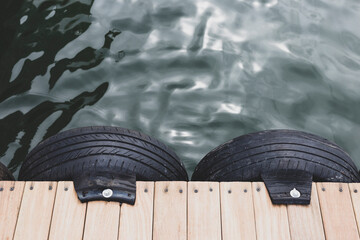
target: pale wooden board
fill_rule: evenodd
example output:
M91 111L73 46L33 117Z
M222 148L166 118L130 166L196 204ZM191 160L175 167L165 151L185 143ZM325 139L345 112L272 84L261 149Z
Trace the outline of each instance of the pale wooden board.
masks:
M130 239L135 240L152 240L153 212L154 186L154 182L136 182L136 200L134 206L126 204L122 204L121 208L120 218L119 239L124 240Z
M351 195L352 200L353 208L355 215L358 228L359 231L360 229L360 183L350 183L349 186L349 188Z
M119 224L120 212L120 204L117 202L95 201L87 202L86 221L85 219L84 235L83 239L86 240L100 240L98 239L114 240L118 239Z
M317 183L317 188L322 216L324 227L326 239L359 239L358 231L354 213L353 211L352 202L349 190L348 184L344 183ZM338 191L342 188L342 192Z
M222 223L222 240L245 239L256 239L255 221L253 204L252 191L251 183L247 182L221 182L220 185L221 211Z
M252 183L252 188L254 205L256 226L257 239L274 239L278 240L283 239L290 239L290 235L287 211L286 205L273 205L269 196L266 188L264 184L259 182Z
M187 240L187 182L155 182L154 217L153 240L167 240L170 238L174 240Z
M0 181L0 188L3 191L0 191L0 239L5 240L12 239L14 234L22 197L25 184L25 182L4 181Z
M219 183L215 182L189 182L188 185L188 240L221 240L221 227L220 204L219 187Z
M35 240L47 239L48 237L54 202L56 192L57 182L26 182L22 200L18 218L15 232L14 239L37 239ZM53 188L50 191L49 187ZM31 191L31 187L33 188Z
M58 182L53 214L51 223L49 239L54 240L71 239L73 240L82 239L85 218L86 208L86 203L81 203L78 199L77 195L74 188L73 182Z
M291 237L293 240L312 239L321 240L325 238L322 220L318 197L315 183L313 183L311 193L311 200L310 205L289 205L287 206Z

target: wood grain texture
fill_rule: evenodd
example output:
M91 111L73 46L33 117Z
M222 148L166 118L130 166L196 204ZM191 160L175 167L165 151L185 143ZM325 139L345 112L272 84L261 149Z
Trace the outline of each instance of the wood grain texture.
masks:
M35 239L39 240L48 238L50 225L55 197L57 184L56 182L26 182L22 200L17 223L15 232L14 239Z
M348 184L344 183L317 183L317 188L319 199L322 216L324 227L326 239L359 239L358 231L354 213L353 211L352 202L349 190Z
M291 237L293 240L312 239L320 240L325 239L324 231L319 203L317 193L316 184L313 182L311 192L311 200L310 205L289 205L287 206Z
M15 229L19 211L22 197L25 184L25 182L4 181L0 181L0 235L0 239L4 240L13 239Z
M171 239L178 240L187 240L187 182L156 182L155 185L154 213L154 219L153 240L168 240L171 235Z
M154 182L137 182L136 193L136 201L134 206L126 204L122 204L121 208L120 218L119 239L124 240L130 239L135 240L152 240L153 212L154 190Z
M112 240L117 240L118 238L119 225L120 211L120 203L116 202L96 201L92 201L87 203L87 207L86 216L83 240L97 240L101 239Z
M222 240L245 239L256 239L255 218L254 213L251 183L247 182L221 182L220 185L221 213L222 221Z
M358 230L360 233L360 183L350 183L349 186L349 188L352 200L353 207L353 211L354 211L357 224Z
M283 239L290 239L290 235L288 219L286 205L273 205L269 196L266 188L264 184L265 183L255 182L252 185L253 196L255 215L257 239L274 239L278 240Z
M86 203L82 203L78 200L77 195L74 188L73 182L59 182L57 188L56 196L53 213L50 230L49 239L54 240L71 239L75 240L82 239L85 218L86 208Z
M221 227L220 204L219 187L219 183L215 182L189 182L188 185L188 240L221 240Z

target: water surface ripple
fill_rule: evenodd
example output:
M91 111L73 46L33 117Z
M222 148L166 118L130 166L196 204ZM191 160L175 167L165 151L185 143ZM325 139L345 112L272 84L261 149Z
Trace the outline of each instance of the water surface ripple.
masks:
M167 0L74 0L58 1L4 0L1 11L0 44L0 150L1 162L5 163L16 174L27 153L42 140L60 131L76 127L92 125L113 125L142 131L161 140L173 148L184 162L190 175L198 161L214 147L232 138L250 132L267 129L288 128L311 132L333 140L348 152L360 167L360 107L360 83L359 79L360 65L360 0L325 1L317 0L222 0L171 1Z

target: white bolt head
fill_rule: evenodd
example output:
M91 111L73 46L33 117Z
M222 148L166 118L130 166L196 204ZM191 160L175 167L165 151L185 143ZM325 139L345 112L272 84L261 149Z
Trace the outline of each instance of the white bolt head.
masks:
M295 188L291 190L290 193L291 197L295 198L299 198L301 195L301 193Z
M110 189L105 189L105 191L104 189L102 193L103 197L108 198L109 198L113 195L113 191Z

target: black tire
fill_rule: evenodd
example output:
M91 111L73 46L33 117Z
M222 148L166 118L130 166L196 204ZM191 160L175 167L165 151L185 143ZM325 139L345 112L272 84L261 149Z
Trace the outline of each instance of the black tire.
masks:
M85 172L108 171L107 169L115 170L121 173L136 174L136 180L145 181L168 181L172 180L187 181L188 177L185 169L182 163L174 152L162 143L155 139L136 131L114 127L88 127L78 128L59 133L45 140L38 145L29 153L20 170L19 177L20 180L40 180L53 181L72 180L76 177Z
M0 180L14 180L14 178L10 171L7 169L5 165L3 165L0 161Z
M289 170L295 169L307 171L313 175L313 181L346 182L359 182L360 178L359 172L348 154L335 144L323 138L307 133L291 130L269 130L240 136L221 145L210 152L203 158L197 166L192 176L192 181L261 181L261 173L282 169Z

